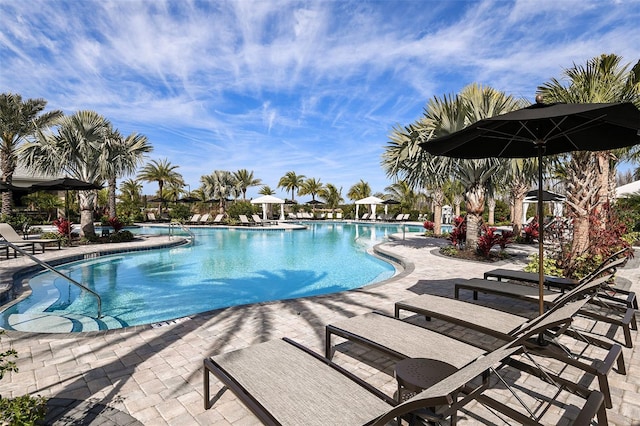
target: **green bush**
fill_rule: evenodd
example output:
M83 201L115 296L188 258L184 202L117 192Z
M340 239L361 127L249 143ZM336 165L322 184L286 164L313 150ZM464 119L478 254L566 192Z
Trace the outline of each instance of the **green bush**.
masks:
M179 220L184 221L188 219L192 216L191 210L189 206L185 204L181 203L176 203L171 209L169 213L170 218Z
M556 260L552 258L548 257L544 257L543 262L543 269L545 275L558 276L564 276L564 272L562 268L558 266ZM530 261L524 269L525 272L529 272L538 273L539 269L539 258L538 254L534 254L529 257Z
M134 238L134 234L127 230L121 230L120 232L114 233L109 235L108 240L110 242L114 243L129 242L133 240Z
M256 205L251 204L249 201L236 201L228 207L227 212L228 216L233 217L231 218L236 218L240 215L245 215L250 216L255 213L258 213L259 210L261 210L261 207Z

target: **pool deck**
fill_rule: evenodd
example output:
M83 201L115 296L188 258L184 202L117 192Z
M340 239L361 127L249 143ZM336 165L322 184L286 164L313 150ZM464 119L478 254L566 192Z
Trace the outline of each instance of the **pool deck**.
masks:
M49 419L48 424L134 425L252 425L260 423L229 391L222 393L212 408L205 411L203 404L203 358L272 339L289 337L323 354L324 345L324 325L373 310L393 313L393 302L424 293L453 296L453 279L481 277L484 272L497 267L521 269L523 260L488 264L445 258L437 254L437 248L446 241L410 234L385 244L380 249L400 259L407 269L390 281L337 294L222 309L155 326L142 326L104 332L65 334L39 334L8 331L1 337L0 350L5 350L10 346L18 351L18 373L6 373L0 384L0 393L4 398L28 393L50 397L60 420ZM613 408L606 411L611 425L630 425L640 419L640 355L637 350L640 340L633 331L634 349L622 348L629 373L623 376L614 371L609 374L613 397ZM344 343L338 350L334 360L391 395L397 387L392 373L394 361L378 353ZM485 423L507 424L479 404L472 403L460 415L460 425ZM527 316L532 316L532 305L503 298L480 296L482 303ZM637 257L617 273L619 282L640 293L640 262ZM6 280L16 269L32 264L27 258L0 261L0 277ZM47 250L42 259L82 254L88 251L87 246ZM429 326L462 336L469 332L446 326L434 320ZM136 243L150 246L171 242L167 237L155 237ZM552 408L545 424L562 423L561 413ZM212 396L220 389L219 383L212 378ZM549 385L543 384L537 389L549 391ZM620 330L614 338L619 342L623 337Z

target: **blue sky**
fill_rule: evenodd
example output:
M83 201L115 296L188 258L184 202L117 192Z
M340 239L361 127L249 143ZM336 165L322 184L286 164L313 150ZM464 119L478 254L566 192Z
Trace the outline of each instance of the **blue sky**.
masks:
M532 101L537 86L562 74L562 70L606 52L623 56L625 64L640 60L640 2L596 0L462 1L214 1L68 0L24 1L0 0L3 27L0 36L0 91L19 93L25 98L46 98L48 106L70 114L83 109L95 110L110 120L124 135L135 131L147 135L154 147L151 159L169 158L193 190L199 186L200 176L219 170L249 169L280 196L287 196L276 184L288 170L342 187L345 198L349 188L363 178L377 193L390 184L379 163L390 131L395 124L406 125L419 118L429 97L455 93L474 81ZM157 185L145 184L145 194L157 191ZM256 196L259 188L252 188L248 195Z

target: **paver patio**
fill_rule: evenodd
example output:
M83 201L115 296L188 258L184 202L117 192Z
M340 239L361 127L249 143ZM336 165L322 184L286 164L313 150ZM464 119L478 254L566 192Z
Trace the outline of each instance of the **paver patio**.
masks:
M71 414L83 424L132 424L136 421L146 425L251 425L259 423L230 391L222 392L212 409L203 408L202 360L206 357L271 339L289 337L323 354L324 345L324 325L344 318L375 310L393 314L393 302L422 293L431 293L453 297L453 279L478 277L496 265L445 258L437 254L437 248L444 241L407 234L407 239L385 243L380 249L402 260L406 268L404 272L387 282L337 294L222 309L156 327L144 326L112 331L69 334L40 334L9 331L2 337L1 346L4 350L10 345L19 352L18 373L7 373L0 383L0 395L10 397L27 393L58 398L62 401L79 400L84 403ZM634 331L635 348L623 350L629 373L625 376L612 372L609 377L613 395L613 408L608 410L610 425L632 425L640 419L640 356L635 352L640 342ZM334 360L391 395L397 387L392 373L394 360L350 344L340 344ZM506 424L478 403L461 414L460 424ZM517 313L530 315L536 311L529 304L481 295L481 302ZM618 273L619 281L637 292L640 290L638 260L633 259ZM6 280L16 266L29 265L27 258L0 262L2 279ZM463 335L467 331L453 329L435 321L429 325ZM523 263L499 263L500 267L519 269ZM63 249L64 254L87 249L77 247ZM212 378L212 394L220 389L218 382ZM60 255L55 251L46 251L44 259ZM167 243L159 236L152 244ZM615 337L619 342L623 336L621 330Z

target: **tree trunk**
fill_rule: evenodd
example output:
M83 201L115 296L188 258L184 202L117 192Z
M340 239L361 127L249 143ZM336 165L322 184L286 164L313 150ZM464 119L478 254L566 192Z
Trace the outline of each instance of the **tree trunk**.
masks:
M462 202L462 197L459 195L455 195L454 197L455 215L457 217L461 216L460 215L460 206Z
M442 208L444 201L444 194L441 188L436 188L433 193L433 200L434 222L434 235L438 236L442 235Z
M495 211L496 203L495 199L491 198L487 201L488 207L488 224L490 225L494 225L495 221Z
M95 191L79 191L80 207L81 214L80 217L81 221L80 226L80 237L92 238L96 236L93 218L93 213L96 197Z
M522 236L523 224L522 220L523 218L523 201L526 195L528 189L528 185L521 181L514 181L511 186L510 190L512 214L511 221L513 225L513 232L516 237Z
M108 184L108 189L109 193L108 195L109 201L108 199L109 205L109 217L112 218L117 216L116 207L116 178L110 178Z
M573 237L570 260L572 261L584 253L589 247L589 215L595 205L599 189L598 185L597 158L590 153L584 152L577 152L572 154L572 158L567 167L567 198L566 203L569 208L569 215L573 220Z
M475 184L472 188L468 189L465 195L466 200L467 216L466 250L475 251L477 247L480 230L482 222L482 214L484 210L485 198L485 190L483 186L479 184Z
M9 155L8 157L4 151L0 151L0 167L2 170L2 181L10 185L12 184L12 177L15 170L15 163ZM2 193L2 207L0 213L4 216L9 216L12 212L12 199L13 197L11 189L7 191Z

